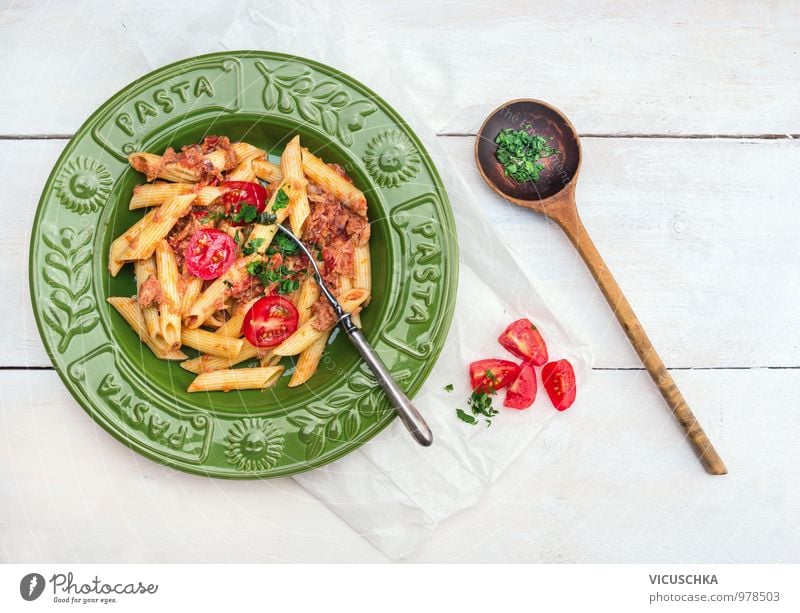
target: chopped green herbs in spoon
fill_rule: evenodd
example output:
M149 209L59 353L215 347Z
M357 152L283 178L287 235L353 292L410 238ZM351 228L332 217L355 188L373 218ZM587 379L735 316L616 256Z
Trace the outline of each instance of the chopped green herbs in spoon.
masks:
M505 128L499 132L494 142L498 145L496 158L504 166L504 174L519 182L538 181L540 177L540 172L544 169L544 165L540 160L558 153L556 149L551 148L544 137L532 133L524 129L516 130Z

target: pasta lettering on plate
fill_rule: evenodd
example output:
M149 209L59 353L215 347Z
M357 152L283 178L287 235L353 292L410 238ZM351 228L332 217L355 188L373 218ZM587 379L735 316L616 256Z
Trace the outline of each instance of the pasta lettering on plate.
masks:
M170 113L176 108L176 102L187 103L192 98L196 100L202 97L214 98L215 93L212 83L204 76L200 76L192 81L182 81L165 88L156 89L144 99L138 99L133 102L134 113L124 111L117 114L114 122L128 137L134 137L138 129L145 126L153 119L159 117L159 112Z

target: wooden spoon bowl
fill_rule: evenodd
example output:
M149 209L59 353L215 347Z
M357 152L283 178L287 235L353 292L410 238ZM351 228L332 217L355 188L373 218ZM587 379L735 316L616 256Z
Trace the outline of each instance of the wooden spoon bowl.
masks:
M571 122L558 110L544 102L532 99L517 99L503 105L490 114L478 132L475 147L476 162L481 175L491 188L505 199L543 214L552 219L562 228L585 262L645 367L681 426L709 474L721 475L727 473L726 467L697 420L646 334L632 308L594 245L579 216L575 200L575 189L581 165L581 148L578 134ZM504 173L504 169L495 156L497 149L494 138L504 128L523 129L545 137L550 147L558 150L556 154L542 161L545 166L536 182L519 183Z
M543 203L577 179L581 163L581 150L579 138L573 125L555 108L541 101L530 99L519 99L511 101L494 111L485 121L478 134L475 146L475 151L478 168L485 180L494 191L512 202L543 212ZM507 128L518 130L523 129L544 137L550 146L559 152L555 155L542 161L546 168L541 172L539 181L521 183L505 175L503 167L495 156L497 149L495 138L500 131Z

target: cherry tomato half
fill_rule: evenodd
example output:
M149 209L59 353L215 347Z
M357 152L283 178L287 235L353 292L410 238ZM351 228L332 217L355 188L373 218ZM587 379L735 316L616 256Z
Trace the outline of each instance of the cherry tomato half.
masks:
M210 280L218 278L230 268L235 260L237 247L235 241L223 231L211 228L201 228L191 236L185 248L184 255L187 269L191 274L204 280Z
M555 408L560 411L568 409L573 403L576 397L576 382L573 367L569 361L562 359L545 365L542 370L542 378L543 384L552 403Z
M229 190L223 197L223 202L229 215L234 218L239 214L243 204L246 204L256 209L256 213L260 213L264 211L266 204L266 190L261 184L241 181L223 181L220 186ZM244 221L231 221L231 225L238 226L246 225Z
M536 327L530 320L523 318L511 323L500 336L497 341L511 353L522 360L529 361L538 366L546 363L548 359L548 353L544 340Z
M470 364L469 369L471 385L474 390L480 393L490 393L498 390L508 385L516 378L519 373L519 366L512 362L506 360L496 359L486 359L474 362Z
M246 315L243 324L242 331L248 342L257 347L272 347L282 342L297 330L299 315L295 306L288 300L280 296L272 295L260 299L254 303Z
M519 374L508 387L503 404L506 407L520 410L526 409L532 405L535 399L537 392L537 386L535 370L533 363L527 362L521 366Z

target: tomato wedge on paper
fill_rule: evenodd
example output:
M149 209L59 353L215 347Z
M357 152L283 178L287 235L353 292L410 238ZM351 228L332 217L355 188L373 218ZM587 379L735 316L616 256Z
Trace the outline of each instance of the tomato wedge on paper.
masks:
M510 324L498 338L498 342L513 355L525 361L529 361L538 366L546 363L548 359L547 347L537 327L527 318L522 318Z
M553 405L557 410L562 411L567 409L574 403L576 396L576 381L573 367L569 361L564 359L546 364L542 370L542 380L546 391Z
M513 362L507 360L497 359L487 359L474 362L470 364L469 369L471 385L474 391L481 393L491 393L507 386L516 378L519 373L519 366Z
M520 410L529 408L533 403L536 397L537 389L536 375L534 366L530 361L521 366L518 376L513 381L508 387L503 405L509 408Z

